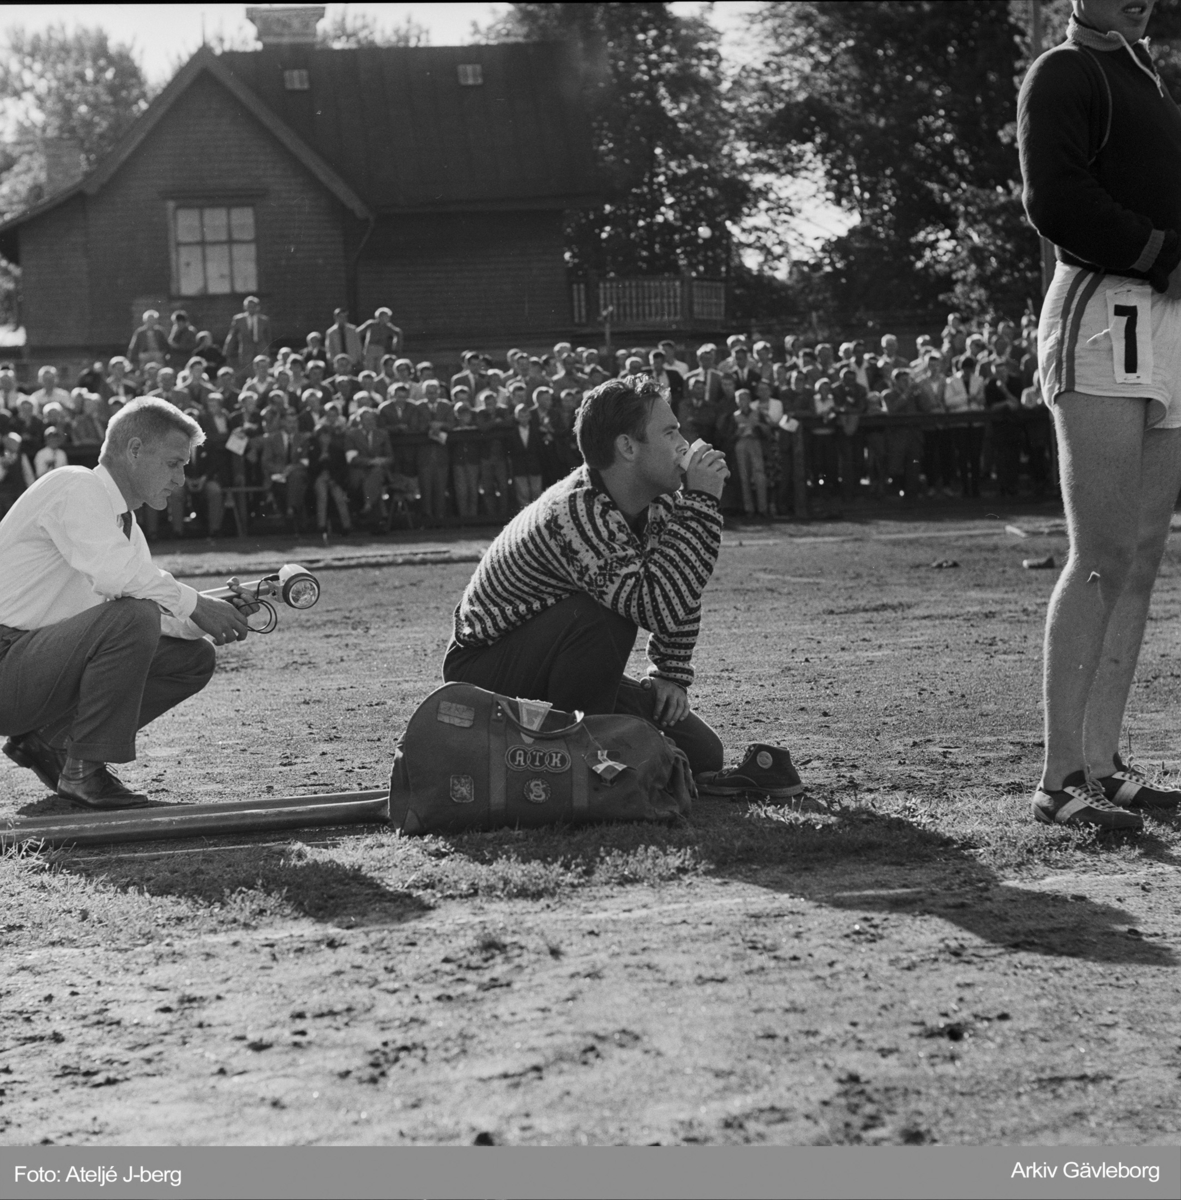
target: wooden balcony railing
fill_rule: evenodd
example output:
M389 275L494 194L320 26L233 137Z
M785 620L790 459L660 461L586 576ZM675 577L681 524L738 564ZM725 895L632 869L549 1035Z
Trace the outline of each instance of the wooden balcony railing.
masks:
M695 279L683 276L578 279L572 283L572 309L574 324L579 327L610 324L615 329L655 329L720 328L726 321L726 290L724 281Z

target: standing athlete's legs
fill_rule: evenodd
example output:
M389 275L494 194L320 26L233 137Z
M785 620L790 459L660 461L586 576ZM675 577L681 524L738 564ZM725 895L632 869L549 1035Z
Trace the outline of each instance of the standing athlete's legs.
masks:
M1047 791L1060 790L1066 777L1086 767L1084 736L1087 712L1112 614L1129 581L1136 556L1141 504L1145 401L1067 393L1060 396L1054 409L1059 439L1061 485L1070 540L1068 559L1049 603L1044 641L1045 757L1042 786ZM1143 626L1134 636L1138 647Z
M1111 614L1096 677L1087 706L1084 744L1087 768L1097 779L1109 775L1117 763L1118 744L1125 710L1143 638L1152 590L1166 545L1177 497L1181 487L1181 429L1147 430L1143 443L1139 521L1133 557L1123 590Z

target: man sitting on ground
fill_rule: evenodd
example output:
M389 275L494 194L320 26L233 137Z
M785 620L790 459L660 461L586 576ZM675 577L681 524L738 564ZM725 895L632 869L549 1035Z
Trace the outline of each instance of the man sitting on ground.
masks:
M184 466L204 435L195 420L160 398L139 398L127 404L110 419L98 468L69 466L53 470L19 495L0 527L0 721L0 732L10 735L3 752L61 796L94 810L136 807L150 802L121 783L105 764L135 760L135 732L206 685L215 668L215 652L202 635L209 634L217 645L247 637L246 617L255 607L242 600L240 606L199 594L153 564L148 545L132 514L141 504L164 510L171 492L184 487Z
M455 611L454 633L443 663L443 679L463 681L507 695L550 702L560 709L591 714L625 713L656 723L685 752L694 775L721 770L724 750L716 732L690 708L688 689L695 677L691 661L699 630L701 595L713 571L721 543L722 517L718 501L728 474L723 453L708 446L697 450L682 473L678 457L687 445L670 407L651 378L627 376L601 384L586 395L576 420L576 436L584 462L516 516L492 544L477 567ZM649 676L640 683L623 674L639 627L649 629Z

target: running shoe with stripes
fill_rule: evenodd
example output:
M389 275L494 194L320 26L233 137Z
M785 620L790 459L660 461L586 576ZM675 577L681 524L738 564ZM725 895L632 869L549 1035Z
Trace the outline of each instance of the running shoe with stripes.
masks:
M1096 780L1106 796L1113 804L1126 808L1173 809L1181 803L1181 789L1150 778L1139 766L1131 762L1126 763L1116 754L1115 759L1116 770L1110 775Z
M1110 830L1140 830L1144 823L1139 815L1112 803L1098 782L1087 778L1084 771L1079 770L1066 777L1060 790L1048 791L1039 786L1031 803L1033 815L1038 821L1049 824L1087 824Z

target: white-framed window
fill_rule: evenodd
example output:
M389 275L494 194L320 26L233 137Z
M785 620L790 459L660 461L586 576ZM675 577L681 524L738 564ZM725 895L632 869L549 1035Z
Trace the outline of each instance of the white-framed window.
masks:
M173 248L173 293L179 296L245 294L258 290L255 218L253 205L176 203L171 206Z

